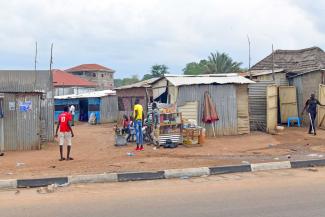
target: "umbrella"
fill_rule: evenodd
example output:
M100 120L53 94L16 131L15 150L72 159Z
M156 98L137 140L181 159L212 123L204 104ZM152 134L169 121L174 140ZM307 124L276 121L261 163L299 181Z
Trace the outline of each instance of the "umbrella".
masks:
M216 107L214 103L213 103L211 98L208 92L205 92L204 97L204 105L203 116L202 121L205 123L213 124L212 125L214 136L215 136L214 122L218 121L219 119L216 109Z

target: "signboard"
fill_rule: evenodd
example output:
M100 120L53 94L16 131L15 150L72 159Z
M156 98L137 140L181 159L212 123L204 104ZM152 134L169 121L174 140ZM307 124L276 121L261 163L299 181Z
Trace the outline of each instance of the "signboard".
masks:
M9 102L9 111L14 111L16 107L16 103L14 102Z
M20 112L26 112L31 110L32 108L32 102L30 101L26 101L24 102L20 102L19 104L19 108Z

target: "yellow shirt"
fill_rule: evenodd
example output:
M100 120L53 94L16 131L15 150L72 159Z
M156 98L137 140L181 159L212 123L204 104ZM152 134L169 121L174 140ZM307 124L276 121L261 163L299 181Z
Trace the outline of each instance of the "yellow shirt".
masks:
M134 116L135 120L142 120L142 117L143 109L142 105L138 104L137 104L135 105L134 106ZM136 110L138 114L137 117L135 116L136 114Z

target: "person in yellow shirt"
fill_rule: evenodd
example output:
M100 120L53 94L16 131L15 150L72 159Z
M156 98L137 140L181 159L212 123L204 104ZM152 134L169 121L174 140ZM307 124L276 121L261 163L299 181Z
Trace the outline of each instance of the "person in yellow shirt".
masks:
M141 101L137 98L135 101L134 110L133 115L134 113L134 125L136 133L136 143L137 145L136 150L138 151L142 151L144 150L143 143L143 133L142 129L144 113L143 112L143 108L141 104L139 102Z

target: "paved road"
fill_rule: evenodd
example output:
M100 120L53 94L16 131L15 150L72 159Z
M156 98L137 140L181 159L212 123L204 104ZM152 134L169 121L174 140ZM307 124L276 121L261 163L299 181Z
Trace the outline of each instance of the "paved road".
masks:
M22 190L18 194L13 191L0 191L0 217L58 217L62 216L105 217L124 217L133 216L150 217L154 216L182 217L180 216L195 217L201 216L208 217L216 217L220 216L231 217L239 216L244 217L316 217L324 216L325 210L325 168L317 171L299 170L285 170L268 172L248 173L206 177L183 180L169 180L123 183L80 185L57 189L55 193L43 194L36 193L36 189Z

